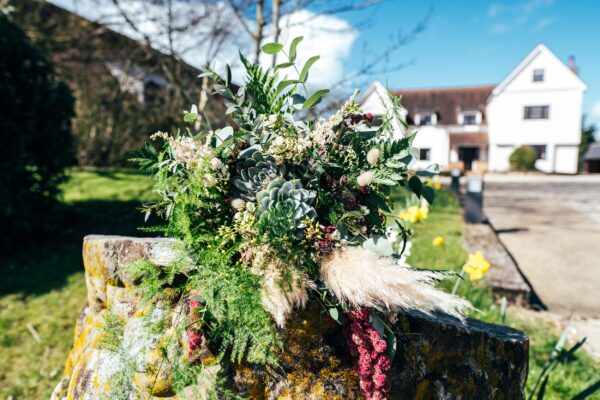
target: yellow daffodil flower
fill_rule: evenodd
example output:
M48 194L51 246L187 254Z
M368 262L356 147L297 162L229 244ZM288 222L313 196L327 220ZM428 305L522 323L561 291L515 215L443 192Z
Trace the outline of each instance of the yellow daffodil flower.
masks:
M469 254L468 262L463 266L463 271L469 274L471 282L472 281L480 280L489 269L491 264L486 260L481 252L477 252L473 254Z
M429 209L428 204L424 204L420 207L416 205L410 207L399 215L400 219L414 223L420 222L424 220L428 217Z
M440 236L438 236L434 238L432 242L433 246L437 247L441 246L444 242L444 237Z
M438 177L437 177L434 179L430 178L427 183L428 185L428 186L432 187L436 190L440 190L441 188L441 184Z

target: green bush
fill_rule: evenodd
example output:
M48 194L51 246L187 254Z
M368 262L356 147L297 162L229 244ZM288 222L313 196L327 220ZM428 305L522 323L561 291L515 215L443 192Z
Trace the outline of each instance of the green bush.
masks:
M3 153L0 159L0 224L1 230L0 247L20 240L33 238L34 234L43 233L53 212L52 207L59 191L58 186L64 179L63 169L74 161L71 131L71 118L74 113L74 100L68 87L55 79L53 67L30 42L24 32L4 16L0 15L0 100L0 132L2 136Z
M538 158L537 153L533 147L529 146L520 146L511 154L509 160L511 169L519 171L530 171L535 169L535 163Z

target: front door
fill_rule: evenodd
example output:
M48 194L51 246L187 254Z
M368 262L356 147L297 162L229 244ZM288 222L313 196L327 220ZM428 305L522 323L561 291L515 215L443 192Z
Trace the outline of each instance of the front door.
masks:
M458 152L459 160L463 162L465 170L468 171L472 170L473 161L478 161L480 156L480 147L459 147Z

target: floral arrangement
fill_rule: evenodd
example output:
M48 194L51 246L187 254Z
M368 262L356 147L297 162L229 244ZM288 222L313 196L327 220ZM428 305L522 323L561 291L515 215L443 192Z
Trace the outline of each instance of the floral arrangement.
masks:
M296 50L303 37L298 37L287 47L275 42L263 46L264 53L284 55L285 61L268 70L240 56L246 71L245 83L238 87L232 83L229 66L223 78L207 66L201 75L213 81L214 92L224 100L233 125L213 130L195 106L183 116L189 127L173 136L159 132L152 136L162 146L148 145L137 161L154 175L159 200L144 207L147 215L156 213L166 221L159 229L181 241L183 254L166 273L159 274L145 264L135 264L130 271L143 287L148 298L164 298L166 286L171 296L184 300L193 317L186 319L187 359L196 360L204 347L212 350L217 359L243 363L276 365L281 344L280 333L291 314L312 304L320 307L323 316L343 324L350 353L356 357L356 369L365 398L382 400L391 387L385 373L391 368L396 338L387 321L389 312L414 309L424 311L437 310L459 316L469 303L436 289L433 284L444 275L437 272L412 269L404 262L399 263L411 232L409 223L427 218L428 204L434 201L434 188L421 182L437 174L437 165L418 172L410 169L418 152L412 145L415 133L409 132L401 116L399 100L393 97L377 128L372 114L364 113L356 101L357 91L329 118L316 118L314 107L328 91L307 92L306 82L317 55L300 68L296 63ZM393 212L395 195L405 190L420 203L400 216ZM397 138L398 127L406 134Z

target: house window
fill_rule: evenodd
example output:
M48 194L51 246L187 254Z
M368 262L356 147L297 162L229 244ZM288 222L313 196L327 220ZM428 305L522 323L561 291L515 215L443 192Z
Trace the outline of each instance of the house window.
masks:
M430 159L430 148L421 148L419 152L419 159L425 161L429 161Z
M546 145L531 145L531 146L536 152L538 160L539 159L545 160L546 158Z
M533 82L543 82L544 80L544 69L534 69L533 72Z
M549 106L545 105L543 106L525 106L524 109L524 119L548 119L549 117Z
M459 121L460 125L477 125L482 122L481 121L481 115L479 111L471 110L473 111L462 111L459 117Z
M422 112L415 115L415 124L421 126L435 125L437 122L437 117L435 113L429 112Z

